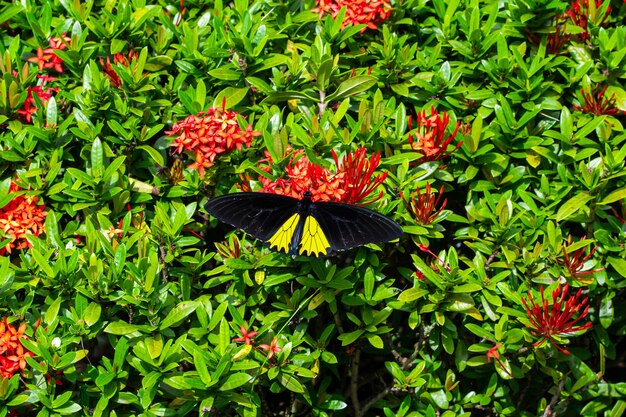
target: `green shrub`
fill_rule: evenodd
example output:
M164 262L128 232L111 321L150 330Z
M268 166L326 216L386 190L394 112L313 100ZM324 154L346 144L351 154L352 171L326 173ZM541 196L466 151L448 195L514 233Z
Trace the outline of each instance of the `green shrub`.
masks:
M0 3L0 284L0 336L0 415L210 416L621 416L626 408L624 361L626 262L625 157L626 1L532 1L351 1L337 7L307 1L157 2L72 2L61 0ZM317 199L364 204L403 225L400 241L367 245L325 258L287 256L211 217L203 207L208 198L241 190L275 192L297 196L310 190Z

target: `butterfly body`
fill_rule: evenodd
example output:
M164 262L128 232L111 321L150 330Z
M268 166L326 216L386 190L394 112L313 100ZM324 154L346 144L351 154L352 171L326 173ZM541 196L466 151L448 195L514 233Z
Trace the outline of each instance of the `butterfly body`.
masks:
M205 206L208 212L221 221L243 230L254 237L268 243L271 248L291 255L326 256L336 251L348 249L368 243L377 243L398 238L402 233L402 229L392 220L374 211L358 206L334 202L313 202L309 192L302 199L298 199L282 195L263 193L236 193L213 198Z

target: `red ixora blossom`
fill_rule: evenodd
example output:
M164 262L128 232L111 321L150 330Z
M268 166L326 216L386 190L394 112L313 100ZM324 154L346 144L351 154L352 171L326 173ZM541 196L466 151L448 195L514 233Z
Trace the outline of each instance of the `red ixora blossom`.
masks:
M600 16L598 13L604 2L604 0L595 0L595 6L592 10L589 4L589 0L575 0L571 2L571 7L565 11L565 15L569 18L572 23L583 29L583 32L578 35L582 41L587 42L591 38L588 29L588 25L589 21L593 22L597 26L603 26L609 15L611 8L609 4L604 15Z
M195 158L195 162L188 167L197 170L202 177L205 169L213 166L216 156L236 149L241 150L243 145L250 146L253 137L260 136L261 132L253 131L250 123L244 131L239 126L237 120L238 113L225 109L225 98L221 108L211 107L206 111L188 117L182 121L174 124L171 131L165 132L171 136L177 135L171 146L175 147L174 153L191 152Z
M17 329L11 324L9 324L6 316L0 324L0 376L9 380L17 371L26 369L26 357L32 357L33 353L27 350L22 344L20 339L29 339L24 333L26 329L26 323L22 323Z
M23 107L16 112L28 123L32 123L32 115L37 111L36 102L34 96L38 98L45 107L53 94L58 92L59 88L45 87L47 82L53 80L53 79L47 76L36 76L41 80L41 84L33 87L27 87L27 96L22 106Z
M330 14L335 20L343 7L346 7L346 13L341 28L351 25L367 24L367 28L362 28L361 33L368 28L375 30L377 29L377 25L383 22L390 16L391 10L391 6L389 0L316 0L317 7L311 10L313 12L318 13L320 18Z
M615 107L616 101L615 94L613 94L607 98L605 94L607 86L597 85L591 89L586 90L581 88L580 92L583 98L583 104L582 106L574 104L573 108L584 113L591 113L597 116L604 115L614 115L622 112L617 108Z
M562 288L560 282L552 294L552 301L551 305L544 297L544 287L542 286L540 290L541 298L541 303L536 303L530 291L528 293L528 301L522 297L522 302L526 310L530 322L526 325L534 336L541 337L539 341L532 345L537 346L548 340L554 347L566 354L570 352L557 345L564 342L559 338L568 336L572 333L587 330L592 327L592 323L589 322L579 326L574 325L588 314L589 306L587 297L581 300L582 292L582 288L578 290L575 296L568 296L567 294L569 287L568 283Z
M62 59L55 54L55 50L65 50L67 47L71 39L66 37L64 32L61 38L54 37L49 39L49 47L44 49L40 46L38 47L36 56L27 59L28 62L37 63L39 70L54 68L56 72L61 73L63 72Z
M410 211L417 223L424 225L431 224L438 216L445 207L447 203L447 199L444 199L440 206L439 203L443 196L444 186L442 185L437 197L431 192L431 187L429 183L426 183L425 191L423 194L420 188L416 188L416 192L412 192L408 202L401 191L400 195L408 210Z
M109 57L106 58L106 64L103 59L104 58L100 58L99 61L103 68L105 75L109 78L110 82L113 87L117 88L121 87L122 81L117 72L113 66ZM113 63L127 67L130 67L132 61L137 59L139 55L138 53L133 51L129 51L127 55L120 53L116 53L113 57Z
M270 344L271 345L263 344L259 345L260 348L268 351L267 359L271 359L276 353L278 353L282 352L282 348L279 347L277 338L273 338Z
M372 195L387 177L387 172L374 176L374 172L380 163L380 151L368 157L366 150L363 146L340 159L333 149L332 154L335 164L335 171L309 161L303 150L291 151L291 158L285 169L288 178L280 178L272 180L264 176L259 176L263 192L286 195L301 199L305 191L311 192L313 201L329 201L363 205L370 204L380 199L383 194L382 190L376 195ZM260 161L262 165L258 168L271 174L273 160L266 151L266 158ZM244 185L243 189L249 191L251 187Z
M241 245L239 240L236 235L230 235L229 240L221 243L219 242L214 242L217 249L217 253L224 259L235 258L239 258L241 255Z
M454 139L460 126L460 122L457 123L452 134L446 138L446 130L449 123L449 116L445 111L441 117L438 111L431 107L430 116L427 116L425 109L417 114L417 127L414 131L412 128L412 116L409 117L408 124L410 131L408 139L412 149L424 155L419 159L418 164L430 161L436 161L441 160L448 156L462 145L462 142L458 142L452 150L448 152L447 148Z
M566 32L568 16L564 14L560 14L551 20L551 27L552 31L547 35L546 44L546 51L551 54L555 55L559 55L564 46L570 39L571 35ZM528 34L529 39L533 44L538 45L542 42L539 36L531 31Z
M240 325L240 331L242 335L242 337L236 338L233 339L234 342L245 342L246 345L252 345L253 343L253 338L257 336L258 332L256 331L248 331L244 325ZM261 346L265 346L267 345L263 345Z
M588 254L585 254L586 250L586 246L568 253L567 247L572 244L572 238L570 234L566 243L562 246L563 254L563 258L557 258L556 262L566 267L571 278L582 283L588 283L585 275L590 275L603 270L603 268L596 269L585 271L581 270L584 268L585 264L593 255L598 247L593 247ZM581 240L585 240L586 236L583 236Z
M29 233L34 236L39 236L44 229L45 218L47 214L44 210L44 205L37 205L39 198L36 196L16 195L9 203L0 209L0 229L5 236L12 239L6 246L0 248L0 256L11 253L13 249L23 249L31 247L26 237ZM12 182L9 191L10 195L22 190L19 186Z

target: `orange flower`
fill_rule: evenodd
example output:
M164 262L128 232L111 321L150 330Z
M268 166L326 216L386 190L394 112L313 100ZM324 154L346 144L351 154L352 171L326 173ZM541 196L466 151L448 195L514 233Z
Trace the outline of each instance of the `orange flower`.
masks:
M29 339L24 333L26 329L26 323L22 323L17 330L13 325L9 324L5 316L4 319L0 324L0 376L9 379L19 370L24 370L26 366L26 362L25 358L29 356L32 357L34 354L22 346L20 339Z
M379 187L387 177L388 173L386 172L373 178L374 172L380 163L380 151L367 158L366 149L362 147L344 157L340 163L333 149L332 153L338 173L344 173L344 188L345 192L343 196L342 201L349 204L369 204L380 199L384 193L381 189L378 196L369 201L364 201L368 196Z
M282 348L279 347L277 338L273 338L270 344L271 345L263 344L259 345L260 348L268 351L267 360L271 359L275 354L282 352Z
M353 25L366 24L369 29L377 30L377 25L385 20L390 16L391 10L391 6L389 0L316 0L317 7L311 10L319 14L320 18L330 14L335 20L343 7L346 6L346 13L341 27L343 28L349 25ZM365 31L366 27L360 31Z
M113 67L111 63L110 57L106 57L106 65L102 58L98 59L103 68L104 73L108 77L110 81L112 86L118 88L122 86L122 81L115 69ZM139 55L138 53L133 51L129 51L128 56L120 53L116 53L113 57L114 64L123 65L121 66L130 67L132 61L137 59Z
M248 331L246 327L243 325L240 326L240 331L242 335L242 337L236 338L233 339L234 342L243 342L247 345L251 345L255 342L252 340L258 335L258 331Z
M373 174L380 162L380 152L375 154L368 158L365 148L360 148L340 160L334 151L332 152L336 168L335 174L327 168L309 161L303 150L298 150L291 152L291 159L285 169L288 178L280 178L272 180L264 176L259 176L263 192L286 195L296 198L302 198L304 192L311 192L313 201L324 201L343 202L349 204L371 204L382 197L382 191L374 198L366 200L386 178L387 174L385 173L372 178ZM258 168L270 174L272 169L270 154L266 152L266 158L260 161L262 165ZM241 187L247 189L251 187Z
M412 213L417 223L424 225L431 224L438 216L445 207L447 203L447 199L444 199L441 205L437 208L443 195L444 186L441 187L437 199L431 191L431 187L429 183L426 183L426 189L423 194L419 188L416 189L416 193L411 193L410 199L408 202L401 192L401 197L409 211Z
M57 93L59 89L57 88L45 87L46 83L55 79L48 76L43 76L37 75L37 78L41 80L41 84L34 87L27 87L27 96L23 104L21 109L16 112L21 115L27 123L32 123L32 116L38 109L35 105L36 103L34 97L35 94L43 105L46 105L52 96L52 93Z
M37 205L38 197L32 196L19 195L14 198L5 206L0 209L0 229L6 236L12 239L6 246L0 248L0 256L11 253L13 249L23 249L32 247L26 238L27 233L38 237L44 229L44 223L47 212L44 211L44 205ZM9 194L15 193L21 190L19 186L12 182L9 190Z
M444 112L442 116L433 108L431 108L431 115L427 116L425 110L417 114L417 122L418 126L416 130L409 133L408 141L412 149L422 154L422 158L419 159L418 163L440 160L448 156L462 145L462 142L458 142L453 150L447 151L448 146L454 140L461 122L457 122L453 134L445 138L447 127L449 123L449 115ZM412 117L409 117L409 129L412 129Z
M37 63L39 70L53 68L59 73L63 73L62 59L53 52L56 50L65 50L70 41L70 38L66 37L64 32L61 39L54 37L49 39L49 48L44 49L40 46L38 47L36 56L27 59L28 62Z
M174 153L180 153L188 151L194 154L195 162L188 167L197 170L203 176L204 170L214 165L215 158L220 154L232 151L236 149L241 150L243 145L250 146L253 137L260 136L261 132L253 131L251 124L243 131L239 126L237 120L238 113L225 109L225 99L221 108L213 107L209 108L207 112L189 116L181 122L175 123L171 131L165 132L171 136L178 135L171 146L175 147Z

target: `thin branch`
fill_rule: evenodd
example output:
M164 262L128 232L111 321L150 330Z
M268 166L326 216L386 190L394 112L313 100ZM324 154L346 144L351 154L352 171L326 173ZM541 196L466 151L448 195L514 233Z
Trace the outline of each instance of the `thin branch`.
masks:
M382 391L368 401L364 406L359 414L355 414L355 417L360 417L364 416L369 409L377 402L384 398L385 397L394 390L393 386L389 385Z
M425 328L422 322L420 336L415 345L413 353L407 358L402 358L392 349L396 361L400 364L400 368L404 371L409 370L413 365L414 360L416 359L421 349L425 343L430 333L436 327L436 323L434 323ZM384 389L373 397L359 410L354 402L354 396L352 401L355 405L355 417L363 417L374 404L382 399L395 390L393 383L387 385Z
M360 356L361 352L360 349L357 349L354 355L351 368L350 394L352 401L354 411L354 415L359 417L363 414L361 414L360 402L358 396L358 384L359 374Z
M549 417L553 415L552 409L553 411L553 409L556 405L558 401L566 380L569 374L565 374L567 375L564 375L558 386L556 391L553 396L550 402L544 411L543 416L541 417Z

